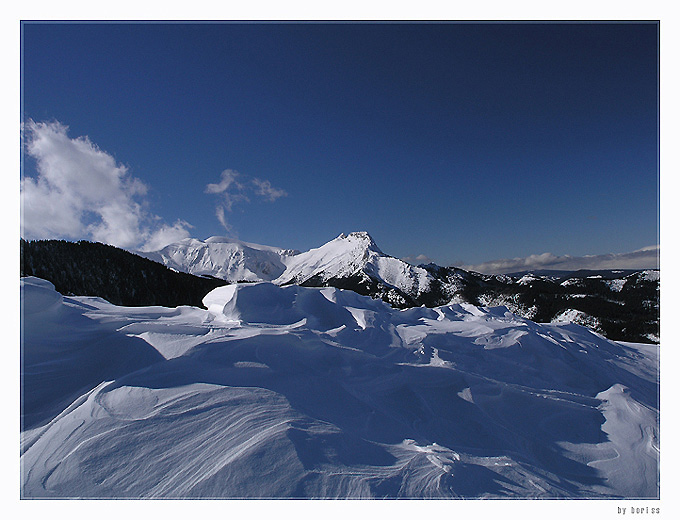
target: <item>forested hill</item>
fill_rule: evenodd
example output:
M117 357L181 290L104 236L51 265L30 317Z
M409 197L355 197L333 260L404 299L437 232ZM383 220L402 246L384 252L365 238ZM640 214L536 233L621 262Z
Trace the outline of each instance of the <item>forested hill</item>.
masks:
M202 298L213 288L228 284L223 280L177 272L160 264L115 247L86 241L72 242L57 240L26 241L22 239L20 247L21 261L21 276L34 276L48 280L53 283L57 291L65 295L99 296L116 305L133 306L159 305L169 307L183 305L202 306Z

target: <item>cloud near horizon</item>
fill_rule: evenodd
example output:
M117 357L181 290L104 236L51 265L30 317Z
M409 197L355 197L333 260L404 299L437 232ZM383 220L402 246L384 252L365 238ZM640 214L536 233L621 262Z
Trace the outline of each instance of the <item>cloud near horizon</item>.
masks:
M559 256L548 253L533 255L524 258L502 259L471 265L456 265L463 269L488 274L506 274L516 272L536 270L571 270L588 269L592 270L603 269L659 269L659 245L645 247L636 251L627 253L592 255L577 257L573 257L569 255Z
M420 254L415 257L408 256L400 259L412 265L417 266L422 264L437 263L433 259L424 254Z
M100 149L86 136L71 139L68 135L68 127L57 121L46 123L29 120L22 125L22 130L26 153L37 161L37 177L24 177L21 181L22 215L21 236L26 239L88 239L130 249L152 250L189 236L190 223L179 219L171 226L146 209L147 203L145 198L148 188L142 181L130 175L127 167L119 163L108 153Z
M285 190L273 187L270 181L248 176L231 169L225 169L220 176L220 181L217 183L211 183L206 186L205 193L219 195L219 202L216 208L216 215L219 221L228 232L232 231L232 227L227 220L225 211L231 212L234 205L238 202L250 202L253 195L260 197L267 201L271 202L288 195Z

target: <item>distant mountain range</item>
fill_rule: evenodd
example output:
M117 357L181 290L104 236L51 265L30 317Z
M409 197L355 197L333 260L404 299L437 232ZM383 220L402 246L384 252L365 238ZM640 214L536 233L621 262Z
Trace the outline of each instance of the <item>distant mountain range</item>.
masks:
M269 281L282 286L294 284L309 287L334 287L381 299L398 309L424 305L430 307L452 303L469 303L479 306L505 306L514 313L537 322L569 321L583 325L613 340L637 342L659 342L659 270L636 271L622 270L562 272L541 271L508 275L488 275L432 264L414 266L382 252L367 232L355 232L341 235L320 247L304 252L254 244L223 237L213 237L206 240L186 239L153 252L136 252L128 257L112 251L116 249L106 245L100 251L101 261L116 264L126 261L130 270L136 254L168 268L163 277L180 274L193 275L197 286L204 284ZM84 264L80 265L67 254L59 256L46 254L47 249L84 248L83 243L71 244L60 241L22 242L22 274L48 279L64 294L89 294L107 298L105 282L85 293L76 291L65 279L77 272L77 278L86 279L101 277ZM188 304L195 305L195 299L180 302L170 297L173 305ZM135 283L122 278L121 283L133 290ZM121 303L127 305L160 304L153 302ZM37 250L44 251L38 261Z
M525 275L530 274L547 278L553 280L563 280L571 278L576 278L601 277L607 279L615 279L624 277L641 271L641 269L601 269L593 270L589 269L569 270L558 270L543 269L539 270L528 270L511 273L506 273L509 277L520 278Z

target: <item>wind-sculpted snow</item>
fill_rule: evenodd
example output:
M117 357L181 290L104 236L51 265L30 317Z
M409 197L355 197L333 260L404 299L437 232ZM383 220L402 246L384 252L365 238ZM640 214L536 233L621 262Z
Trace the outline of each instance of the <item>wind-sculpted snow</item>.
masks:
M61 297L44 280L23 279L23 369L22 496L29 497L658 497L658 346L613 343L575 324L535 324L500 307L480 308L465 304L397 311L381 301L333 288L280 287L270 283L232 285L215 289L204 298L205 308L117 307L95 297Z
M40 279L31 277L22 279L22 388L23 427L30 428L54 416L84 392L104 380L114 378L162 360L163 356L146 342L117 331L117 326L93 321L85 316L86 311L97 309L91 304L75 304L75 299L65 298L55 291L52 284ZM105 304L104 300L90 299L94 305Z

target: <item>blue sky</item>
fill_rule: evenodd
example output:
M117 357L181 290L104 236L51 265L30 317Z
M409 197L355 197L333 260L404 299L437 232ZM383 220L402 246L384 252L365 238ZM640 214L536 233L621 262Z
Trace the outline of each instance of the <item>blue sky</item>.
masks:
M27 23L23 25L23 118L27 151L24 162L24 236L99 239L127 247L141 247L185 234L200 238L228 234L246 241L303 250L318 246L345 231L368 230L385 253L400 257L425 256L443 265L466 264L549 253L558 257L627 253L658 244L657 25L653 23L579 24L111 24Z

